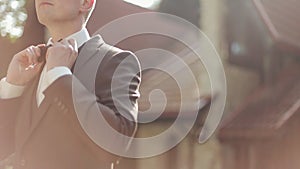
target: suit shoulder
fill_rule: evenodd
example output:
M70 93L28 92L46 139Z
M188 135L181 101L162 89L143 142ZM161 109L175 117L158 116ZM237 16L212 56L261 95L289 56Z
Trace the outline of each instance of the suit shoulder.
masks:
M127 60L129 59L138 63L139 63L137 56L131 51L127 50L120 49L120 48L113 46L109 44L104 43L104 44L99 47L100 52L101 51L105 51L106 53L104 57L104 60L109 61L122 60L127 59Z

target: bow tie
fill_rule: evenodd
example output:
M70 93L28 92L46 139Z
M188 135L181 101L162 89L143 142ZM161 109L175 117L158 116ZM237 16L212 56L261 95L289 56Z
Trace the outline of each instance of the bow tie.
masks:
M52 46L52 44L45 46L41 46L39 47L41 52L41 57L38 58L38 62L42 62L45 61L46 57L46 55L48 48ZM81 45L78 49L78 54L82 48L83 45ZM61 38L58 42L62 41L62 40Z
M38 62L42 62L45 61L46 57L46 55L48 48L52 46L52 44L48 44L50 45L44 46L39 47L41 52L41 56L38 58ZM59 42L63 40L64 39L61 39L56 42Z
M49 45L47 46L43 46L39 47L41 52L41 56L38 58L38 62L42 62L45 61L46 57L46 54L49 47L53 45Z

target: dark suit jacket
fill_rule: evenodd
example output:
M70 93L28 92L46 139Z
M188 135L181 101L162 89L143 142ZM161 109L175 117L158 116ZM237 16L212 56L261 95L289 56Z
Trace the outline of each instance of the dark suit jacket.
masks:
M77 59L74 70L73 75L67 75L59 78L44 91L45 97L39 108L35 108L36 100L36 91L39 78L35 78L27 87L21 97L10 99L4 99L0 100L0 159L3 159L13 153L15 153L14 168L43 169L93 169L110 168L112 162L116 160L117 156L107 151L111 148L126 153L126 149L136 129L137 101L139 94L138 89L140 82L140 66L138 60L132 53L118 49L108 45L102 40L100 36L95 36L84 45ZM115 134L104 125L106 121L114 130L129 137L120 137ZM113 144L100 146L108 142Z

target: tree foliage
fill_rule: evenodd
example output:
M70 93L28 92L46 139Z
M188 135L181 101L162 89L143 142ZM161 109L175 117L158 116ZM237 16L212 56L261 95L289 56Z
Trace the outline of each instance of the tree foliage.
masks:
M11 39L16 39L22 36L23 34L24 26L25 20L26 22L27 16L26 10L25 8L26 0L0 0L0 36L5 37L7 37Z

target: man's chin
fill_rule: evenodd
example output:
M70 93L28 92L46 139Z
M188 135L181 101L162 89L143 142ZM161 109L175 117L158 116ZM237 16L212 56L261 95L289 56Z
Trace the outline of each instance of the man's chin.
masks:
M50 18L48 17L39 15L38 18L39 23L45 26L47 26L50 21Z
M41 19L38 19L39 23L45 26L46 26L45 21Z

